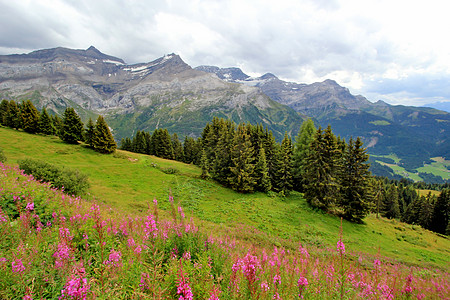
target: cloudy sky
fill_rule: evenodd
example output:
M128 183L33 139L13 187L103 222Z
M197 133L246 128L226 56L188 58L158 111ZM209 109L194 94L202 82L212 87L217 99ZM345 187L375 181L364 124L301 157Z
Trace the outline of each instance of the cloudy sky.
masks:
M270 72L285 80L306 83L333 79L356 94L361 94L373 101L381 99L392 104L420 105L440 101L450 101L450 20L448 16L450 2L446 0L269 0L168 0L164 1L110 0L0 0L0 54L27 53L33 50L60 46L79 49L85 49L92 45L104 53L122 58L128 63L148 62L169 53L179 54L185 62L193 67L201 65L214 65L222 67L239 66L245 73L255 76Z

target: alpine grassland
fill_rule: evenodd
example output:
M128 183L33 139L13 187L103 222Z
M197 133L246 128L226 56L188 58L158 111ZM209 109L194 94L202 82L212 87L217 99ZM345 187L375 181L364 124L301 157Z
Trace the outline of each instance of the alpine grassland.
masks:
M362 224L351 223L310 207L300 193L293 192L285 198L273 193L242 194L223 187L211 180L201 179L201 169L192 165L119 150L111 154L101 154L84 145L66 144L56 137L33 135L12 129L0 128L0 145L7 160L0 164L0 299L450 299L449 263L450 242L446 236L435 234L418 226L369 215ZM77 170L87 175L90 186L88 192L78 196L69 195L47 183L38 181L18 168L18 162L25 159L41 160L53 165Z

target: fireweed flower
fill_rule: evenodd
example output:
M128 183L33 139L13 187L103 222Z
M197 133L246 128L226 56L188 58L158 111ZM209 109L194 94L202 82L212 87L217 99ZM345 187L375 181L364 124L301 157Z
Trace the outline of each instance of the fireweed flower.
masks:
M178 281L177 290L177 294L180 295L179 300L193 300L193 295L190 287L185 277L184 276L183 271L181 268L178 275L177 283Z
M24 272L25 271L25 267L24 267L21 259L17 259L13 261L12 262L12 271L20 274Z
M340 239L337 243L337 251L342 254L345 254L345 246L344 244Z
M34 203L33 202L29 202L28 204L27 202L26 209L30 211L34 210Z
M265 281L263 282L262 282L260 286L261 286L261 290L265 292L267 292L269 290L269 286L267 282Z

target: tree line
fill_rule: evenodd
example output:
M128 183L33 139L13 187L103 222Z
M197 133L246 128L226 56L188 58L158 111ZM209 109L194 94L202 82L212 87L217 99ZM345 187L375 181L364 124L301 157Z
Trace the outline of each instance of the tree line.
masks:
M73 108L69 107L65 109L62 119L56 114L49 114L44 106L40 113L30 100L23 101L22 103L17 103L13 100L3 100L0 104L0 124L15 129L20 129L32 134L39 134L59 136L65 143L78 144L79 141L83 141L96 151L102 153L111 153L116 150L117 145L103 116L98 116L95 125L90 117L86 128L78 115Z

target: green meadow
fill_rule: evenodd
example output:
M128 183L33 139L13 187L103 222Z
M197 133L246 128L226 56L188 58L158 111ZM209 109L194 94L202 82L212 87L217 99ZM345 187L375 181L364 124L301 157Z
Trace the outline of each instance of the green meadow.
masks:
M99 201L128 213L139 215L145 213L151 206L153 199L157 199L159 207L169 214L170 206L168 200L170 193L174 197L176 202L183 207L189 217L193 218L203 231L222 235L228 235L267 247L275 245L293 249L298 247L299 243L320 248L335 248L339 237L341 220L318 210L310 208L300 193L293 193L288 197L279 197L275 194L240 194L211 181L200 179L201 170L195 166L146 155L142 155L119 150L115 154L105 155L97 153L83 145L71 145L63 143L59 138L28 134L20 131L0 127L0 145L8 159L6 164L15 165L19 159L30 158L39 159L54 164L75 168L88 175L91 186L88 194L84 198ZM437 267L448 270L448 265L450 254L450 242L448 238L418 227L370 215L365 220L365 224L354 224L342 220L343 239L347 247L347 251L387 257L392 260L414 265Z

